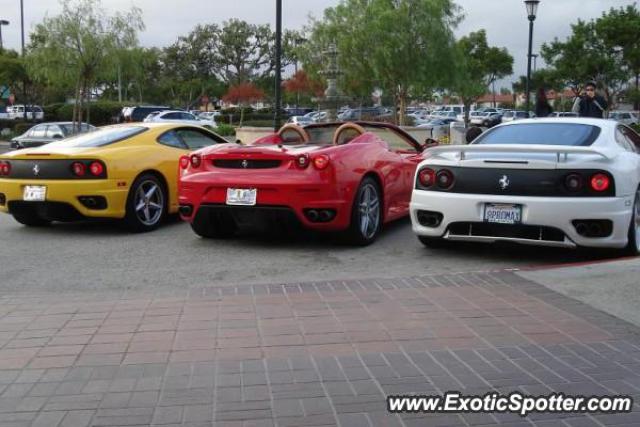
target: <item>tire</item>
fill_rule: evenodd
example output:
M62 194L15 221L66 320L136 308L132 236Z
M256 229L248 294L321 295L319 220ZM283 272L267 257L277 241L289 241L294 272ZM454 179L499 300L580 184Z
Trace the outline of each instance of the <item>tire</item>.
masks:
M417 236L418 240L426 247L431 248L439 248L443 247L446 243L445 239L439 238L421 236Z
M625 251L627 255L636 256L640 255L640 189L637 189L636 195L634 203L633 212L629 228L628 241Z
M382 225L382 201L381 192L376 181L370 177L365 177L360 184L355 194L352 206L351 219L350 225L347 231L348 240L351 244L359 246L366 246L374 242L378 236Z
M138 233L149 232L158 228L162 223L167 213L168 199L166 190L164 185L155 175L149 174L145 174L138 177L134 182L129 193L126 206L126 214L124 220L124 224L130 231Z
M193 222L190 223L192 230L200 237L208 239L221 239L233 237L237 230L236 222L230 214L222 212L199 212L196 216Z
M34 211L30 210L29 211L15 212L12 214L15 220L21 224L30 227L44 227L50 225L52 222L43 218Z

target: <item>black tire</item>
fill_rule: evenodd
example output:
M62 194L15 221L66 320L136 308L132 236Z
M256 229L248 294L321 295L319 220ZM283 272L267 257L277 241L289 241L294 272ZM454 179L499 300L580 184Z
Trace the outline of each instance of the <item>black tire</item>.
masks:
M628 239L628 243L625 249L625 254L632 256L636 256L640 255L640 238L638 228L638 222L640 222L640 188L636 193L632 216L629 228Z
M381 191L376 181L370 177L365 177L360 184L355 194L352 206L350 226L347 231L347 238L350 244L361 246L367 246L374 242L378 236L382 226L383 218L383 211L382 207L383 203ZM365 201L367 204L366 208L364 205Z
M52 222L44 218L43 218L34 211L30 210L28 211L14 212L12 215L16 221L23 225L30 227L44 227L50 225Z
M236 222L230 214L222 212L198 212L193 222L190 224L193 231L200 237L208 239L221 239L233 237L236 234L237 228Z
M440 238L427 237L423 236L417 236L418 240L426 247L431 248L439 248L443 247L447 243L444 239Z
M135 180L129 192L126 207L126 214L123 222L127 229L133 232L139 233L148 232L155 230L161 225L167 214L168 198L167 191L164 185L159 178L152 174L143 174ZM142 201L140 192L145 193L147 196ZM142 211L140 207L144 203ZM153 192L150 191L154 188Z

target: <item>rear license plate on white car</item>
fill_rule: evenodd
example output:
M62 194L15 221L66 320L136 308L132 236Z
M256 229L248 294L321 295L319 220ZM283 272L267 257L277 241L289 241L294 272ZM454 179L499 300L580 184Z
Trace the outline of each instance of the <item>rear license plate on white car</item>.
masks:
M252 206L256 205L257 195L257 189L242 189L228 188L227 191L226 204L231 205Z
M484 222L507 224L520 224L522 221L522 205L506 204L498 204L486 203L484 210Z
M46 186L25 186L23 192L23 201L46 201L46 190L47 190Z

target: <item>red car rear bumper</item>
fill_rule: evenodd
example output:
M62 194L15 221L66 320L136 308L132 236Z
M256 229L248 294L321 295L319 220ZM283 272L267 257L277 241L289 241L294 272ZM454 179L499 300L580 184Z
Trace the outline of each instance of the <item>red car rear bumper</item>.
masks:
M233 211L234 209L245 212L253 208L256 212L267 211L271 208L275 210L291 211L303 226L310 229L330 231L344 230L349 227L354 188L348 185L341 187L334 183L333 174L328 171L320 173L316 171L279 170L278 174L249 171L234 170L233 174L214 172L202 172L181 177L179 184L179 204L191 208L191 214L187 216L181 210L181 216L185 221L193 222L201 209L218 208ZM226 205L227 188L257 189L256 207L238 207ZM335 216L329 222L311 221L308 214L309 210L324 210L334 210Z

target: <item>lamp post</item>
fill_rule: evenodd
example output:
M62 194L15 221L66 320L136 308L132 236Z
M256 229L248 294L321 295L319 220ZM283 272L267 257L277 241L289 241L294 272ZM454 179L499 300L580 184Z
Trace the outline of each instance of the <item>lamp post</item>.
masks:
M282 0L276 0L276 21L275 60L275 104L274 125L274 129L277 133L281 124L281 107L282 101L281 97L282 85L282 71L281 67L282 45Z
M20 0L21 21L21 53L24 57L25 44L24 23L24 1Z
M2 30L2 26L6 26L10 24L11 23L7 20L0 20L0 53L3 49L3 45Z
M529 23L528 59L527 64L527 69L526 92L525 96L526 102L526 109L527 115L530 111L530 97L531 71L532 53L533 31L534 22L536 18L537 11L540 1L541 0L525 0L524 2L526 7Z

